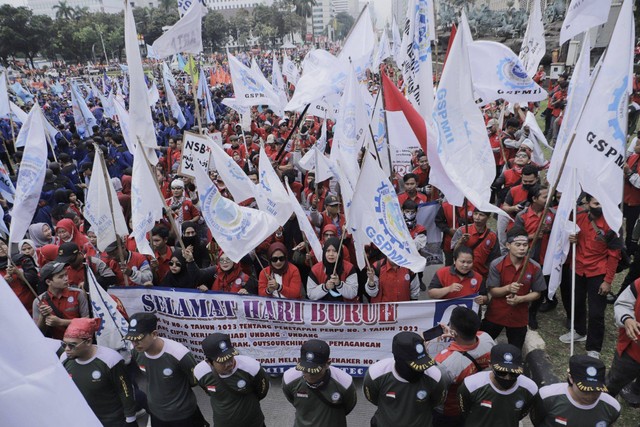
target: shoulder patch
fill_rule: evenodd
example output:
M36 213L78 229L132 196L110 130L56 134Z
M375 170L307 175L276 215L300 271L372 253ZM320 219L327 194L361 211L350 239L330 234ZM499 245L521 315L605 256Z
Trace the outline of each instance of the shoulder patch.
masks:
M394 364L395 363L393 358L386 358L388 359L383 359L377 362L370 366L367 372L372 380L379 378L385 374L392 373Z
M260 363L256 360L247 356L239 355L235 356L236 364L237 369L243 370L253 376L257 375L261 367Z
M283 385L292 383L293 382L301 378L302 378L302 372L297 370L296 369L296 368L291 368L284 372L282 383L283 381Z
M438 366L432 366L425 371L425 375L426 375L432 378L437 382L441 382L440 381L442 377L442 373Z
M341 386L345 389L348 389L353 383L353 378L348 374L342 370L333 366L329 367L331 374L331 378L333 379Z
M520 375L517 381L519 386L520 386L526 389L530 392L532 396L536 395L538 391L538 387L534 381L527 377L523 375Z
M565 395L567 392L567 383L557 383L555 384L548 385L539 389L538 393L543 400L549 397L561 395Z
M175 341L163 337L164 343L164 352L176 358L179 362L189 351L184 345Z
M116 351L110 348L105 347L101 346L97 346L96 358L102 360L109 368L113 368L116 364L123 360L122 356Z
M207 363L206 361L202 361L198 363L194 369L194 374L195 378L199 381L207 374L212 372L210 367Z
M601 393L599 400L613 407L617 412L621 412L621 406L617 399L606 393Z
M489 377L490 371L482 371L469 376L464 379L464 383L470 393L474 392L482 387L486 386L491 382Z

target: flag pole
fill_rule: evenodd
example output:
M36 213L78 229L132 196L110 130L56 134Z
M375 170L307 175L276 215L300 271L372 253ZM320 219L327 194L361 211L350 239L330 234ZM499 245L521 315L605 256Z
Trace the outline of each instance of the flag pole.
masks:
M113 209L111 187L109 177L107 171L106 163L104 159L104 154L99 147L97 143L93 143L95 150L99 157L103 172L103 178L105 182L106 189L110 212L113 228L114 233L116 237L116 242L119 260L121 265L125 265L124 254L121 239L117 232L115 218ZM128 276L123 273L124 282L125 286L129 286L128 280Z
M382 67L382 63L380 66L381 83L380 86L380 92L382 96L383 108L383 112L385 131L385 136L388 156L390 175L390 179L393 184L393 173L394 173L391 156L388 131L388 124L387 126L388 121L387 117L386 104L384 95L384 91L382 81L382 76L383 72Z
M203 132L200 113L199 102L197 96L197 90L195 82L195 80L192 76L192 86L192 94L194 99L196 116L197 116L197 120L199 129L199 133L202 134ZM189 61L191 64L195 64L195 62L191 53L189 56ZM199 66L196 67L199 69Z
M570 356L574 355L574 344L575 322L575 299L576 277L575 273L576 261L576 244L575 242L571 244L572 254L572 260L571 293L571 301L570 338L571 341L570 346ZM577 227L577 205L574 200L573 207L573 229L575 234ZM572 194L569 196L573 198L576 192L576 172L574 168L572 171Z
M303 111L297 119L292 130L286 139L284 143L278 152L275 158L275 162L279 162L289 141L292 137L294 133L297 133L297 130L305 115L307 111L311 104L307 104Z
M172 212L168 211L164 206L163 210L166 216L169 221L172 228L176 234L177 239L181 249L184 251L185 247L181 237L181 234L178 229L174 218ZM151 165L145 152L144 147L141 151L143 154L144 159L147 166L152 175L154 184L157 191L163 201L164 199L159 184L158 184L156 175L154 170ZM138 136L138 144L141 144L140 138Z

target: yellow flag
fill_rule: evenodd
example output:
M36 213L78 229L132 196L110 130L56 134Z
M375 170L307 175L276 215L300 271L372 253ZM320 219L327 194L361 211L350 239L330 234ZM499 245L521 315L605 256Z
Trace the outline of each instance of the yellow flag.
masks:
M198 84L199 73L197 65L195 61L191 55L190 55L186 65L185 66L184 70L191 78L194 85Z

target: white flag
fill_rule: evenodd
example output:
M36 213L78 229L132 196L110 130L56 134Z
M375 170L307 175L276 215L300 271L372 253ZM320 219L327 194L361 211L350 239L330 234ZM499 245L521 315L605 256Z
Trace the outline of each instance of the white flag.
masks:
M35 103L20 131L20 135L23 135L26 142L18 174L10 227L10 243L19 242L24 236L32 220L39 202L42 188L44 183L47 159L47 145L44 124L44 117L38 103Z
M149 101L149 105L151 108L155 107L156 103L160 100L160 96L158 88L154 79L151 86L148 90Z
M287 81L293 85L296 86L300 77L300 73L297 67L294 62L290 60L285 51L283 54L283 67L282 72L283 76L287 77Z
M590 68L590 52L591 48L590 39L588 35L584 38L580 55L576 64L569 82L566 105L563 114L562 125L559 131L547 174L547 179L551 185L555 184L559 176L560 166L562 164L570 139L570 137L573 133L585 102L591 85ZM562 192L569 191L569 181L570 171L563 172L560 182L557 185L557 189ZM597 70L594 69L594 76Z
M11 113L12 113L16 122L23 123L26 121L27 117L27 113L23 110L17 105L11 101L9 101Z
M593 27L601 25L607 21L612 0L572 0L567 10L564 21L561 28L560 35L560 45L580 34L587 31Z
M259 184L256 185L256 200L261 210L268 213L275 218L278 225L284 225L291 216L293 212L293 208L290 203L288 195L283 185L271 164L271 162L263 147L261 147L259 158Z
M611 229L618 233L622 224L622 213L619 206L622 202L623 167L625 162L626 141L628 110L628 98L632 90L632 72L635 35L632 6L632 0L625 0L623 4L600 70L593 83L589 97L586 101L582 115L576 125L575 138L567 161L568 165L576 167L579 172L579 182L584 191L595 197L601 203L604 216Z
M7 118L11 113L11 108L9 104L10 101L8 95L8 91L6 83L6 78L5 71L0 72L0 117Z
M425 258L420 255L405 223L397 195L388 179L384 175L377 163L370 155L366 155L363 164L362 170L355 189L351 209L358 214L350 216L350 225L360 242L368 241L374 244L394 263L418 273L423 271L426 263ZM358 260L359 267L364 268L365 264Z
M0 161L0 193L6 200L8 202L13 204L14 200L15 191L16 191L13 183L10 178L9 174L4 164Z
M528 76L520 61L513 51L503 44L490 41L476 41L468 44L469 55L474 89L477 97L476 104L484 105L501 98L513 103L523 103L540 101L546 99L548 93L543 89Z
M176 81L171 71L165 61L162 64L162 69L163 79L165 79L169 81L171 85L175 85Z
M88 279L88 289L94 317L100 317L102 320L100 328L96 333L96 340L98 345L107 347L119 352L124 357L131 357L130 353L127 349L125 342L123 338L127 333L129 324L117 308L117 303L98 283L92 269L87 266L86 271Z
M150 59L160 60L163 59L159 56L157 54L151 45L147 44L146 43L147 54L147 58Z
M532 158L533 162L541 166L545 165L548 161L545 159L542 147L543 146L548 150L553 151L553 148L549 145L543 132L540 128L534 115L531 111L527 111L523 125L529 127L530 132L528 138L533 144L533 156Z
M382 35L378 44L378 48L372 65L372 70L377 71L381 63L387 58L391 56L391 50L388 37L386 31L383 31Z
M255 197L255 184L249 178L240 166L223 150L221 146L213 141L210 141L209 147L211 151L211 158L215 164L215 168L233 197L238 203Z
M431 44L432 37L430 20L432 19L429 14L431 0L413 0L408 4L407 19L403 40L404 58L402 70L408 99L417 111L430 122L430 118L433 111L433 97L434 99Z
M257 73L243 64L232 54L228 53L229 68L235 95L236 103L246 107L256 105L278 105L279 99L271 85L264 77L261 72Z
M285 111L298 111L303 109L306 105L323 98L342 93L349 71L349 67L345 65L337 58L325 50L316 49L309 52L306 57L304 62L303 73L296 86L296 89L291 99L285 108Z
M211 92L209 89L206 77L205 77L203 68L200 68L200 73L198 83L197 95L198 99L203 99L205 104L205 115L207 123L216 123L216 118L214 108L212 102L211 96Z
M198 54L203 51L202 36L202 19L208 10L197 0L195 0L184 15L172 26L157 39L152 45L155 55L161 57L168 57L175 54L184 53Z
M166 98L170 108L172 116L177 122L178 127L181 129L186 125L186 120L176 97L168 81L165 78L164 82Z
M155 165L158 161L155 149L157 146L155 131L148 99L148 93L139 48L137 42L137 33L131 4L128 0L125 7L125 48L128 66L128 71L130 79L129 113L130 117L129 138L137 145L139 140L146 149L145 152L150 162Z
M73 82L71 85L71 95L72 107L75 124L79 134L85 137L89 137L93 135L92 127L98 124L93 114L88 107L77 86Z
M3 326L0 331L0 342L5 344L0 356L0 374L2 378L2 392L0 392L0 412L2 416L2 424L6 426L71 426L98 427L102 426L63 366L49 344L48 339L44 337L5 280L0 277L0 321Z
M228 257L235 262L239 262L248 253L265 240L278 229L279 225L274 216L262 211L240 206L228 199L224 198L213 184L200 164L196 162L195 167L196 185L200 189L201 207L201 212L214 238Z
M122 237L128 234L128 229L121 206L118 200L116 192L110 179L105 182L105 173L101 159L94 158L92 173L88 189L86 202L84 212L84 216L91 225L91 230L97 235L97 247L100 251L104 251L108 245L116 241L116 234Z
M251 70L253 74L258 80L259 84L263 85L266 88L270 89L272 94L269 96L275 97L275 101L269 105L279 117L284 115L283 105L286 105L286 96L283 98L276 88L265 78L263 73L256 61L254 56L251 61Z
M291 189L287 181L284 182L288 193L290 202L293 208L300 229L303 233L311 248L315 254L323 254L322 247L314 229L307 216L301 206L295 194Z
M154 252L151 248L147 239L147 234L154 226L156 221L162 218L165 205L164 201L156 189L155 179L147 162L141 144L136 144L133 167L131 189L131 205L132 213L131 220L133 229L131 234L134 238L139 252L147 255L154 256Z
M438 153L442 162L443 168L456 187L480 210L507 215L502 210L490 204L490 187L495 178L495 162L482 114L474 103L471 76L471 70L465 37L465 31L457 31L437 92L433 119L438 132L437 143Z
M123 138L128 149L131 154L135 154L135 149L136 143L130 139L131 135L132 135L129 130L129 123L130 121L129 114L126 110L124 103L124 100L121 96L115 97L111 93L109 97L113 105L115 114L118 118L119 123L122 131Z
M401 56L401 49L402 41L398 27L397 23L394 16L392 19L392 24L391 28L392 34L392 40L393 44L392 48L393 52L393 56L398 68L401 68L402 64L399 60Z
M359 15L358 19L352 28L348 37L345 41L337 58L346 66L350 64L355 71L359 81L361 81L366 78L365 73L367 69L371 67L373 54L375 48L376 36L373 27L370 9L367 3Z
M537 71L538 66L546 51L546 46L540 0L534 0L531 6L530 14L526 31L520 50L519 57L524 69L529 77L533 78Z
M274 90L279 97L281 106L286 105L288 101L287 94L287 88L276 57L275 53L273 54L272 73L272 86Z

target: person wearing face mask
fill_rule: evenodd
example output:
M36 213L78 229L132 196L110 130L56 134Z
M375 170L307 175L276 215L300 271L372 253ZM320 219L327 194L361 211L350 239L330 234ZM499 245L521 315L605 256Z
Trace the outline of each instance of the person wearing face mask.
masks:
M473 223L467 226L462 226L457 229L451 239L451 247L454 251L463 246L472 249L473 253L473 270L481 275L484 281L488 275L489 267L492 261L500 256L500 251L497 234L488 227L488 221L490 217L490 213L474 208L473 213Z
M198 235L198 231L197 224L192 221L186 221L181 224L182 240L185 247L192 246L192 250L195 261L199 268L204 268L210 266L210 261L206 247Z
M347 373L331 365L330 358L330 347L325 341L317 339L310 339L301 346L300 357L297 367L288 369L283 376L283 392L286 399L295 407L295 416L294 427L343 427L347 425L346 417L355 407L357 400L357 395L353 380Z
M479 332L480 318L474 311L466 307L458 306L451 313L449 327L442 326L446 332L442 337L452 337L453 339L446 349L437 354L435 360L443 374L443 379L447 392L447 396L443 404L435 408L433 420L436 427L453 427L462 425L462 419L456 393L463 380L473 374L486 369L489 365L491 348L495 346L494 340L485 332Z
M535 427L549 427L561 425L578 426L608 426L613 425L620 415L621 406L617 400L608 394L605 384L605 366L601 360L585 355L572 355L569 361L569 372L567 378L567 383L558 383L541 387L535 398L531 409L530 418Z
M508 254L494 260L491 264L486 284L491 298L481 328L495 339L505 328L509 343L521 349L524 343L527 332L529 303L539 298L542 291L546 289L546 284L543 277L540 264L530 259L520 280L521 273L524 267L524 260L529 248L528 234L524 229L513 227L507 234L507 244Z
M392 351L393 357L380 360L369 367L365 376L363 386L365 398L378 407L371 421L371 426L382 427L432 427L432 411L445 400L445 390L442 373L427 354L424 339L414 332L400 332L394 336L392 343Z
M520 350L509 344L501 343L494 346L491 350L490 370L477 373L465 378L457 393L459 407L464 419L463 427L498 426L517 427L519 423L527 414L539 389L534 381L523 375L523 362Z
M574 273L576 278L575 295L575 331L570 331L559 338L562 343L570 343L572 339L576 341L584 341L586 335L586 343L585 347L588 355L599 358L604 338L605 328L605 311L607 303L607 295L610 291L620 257L623 242L609 226L603 216L600 202L591 195L585 195L588 209L577 212L576 221L579 232L569 236L570 243L576 243L576 261ZM571 319L571 285L563 282L561 286L561 293L568 319Z

